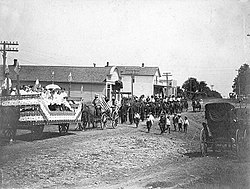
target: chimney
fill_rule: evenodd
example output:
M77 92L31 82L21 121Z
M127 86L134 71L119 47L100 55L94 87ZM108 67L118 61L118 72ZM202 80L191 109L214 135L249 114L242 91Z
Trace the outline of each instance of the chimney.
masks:
M144 63L142 63L142 67L144 67Z
M18 65L17 64L17 59L14 59L14 66Z
M94 67L96 67L96 63L93 63Z
M106 67L109 67L109 62L107 62Z

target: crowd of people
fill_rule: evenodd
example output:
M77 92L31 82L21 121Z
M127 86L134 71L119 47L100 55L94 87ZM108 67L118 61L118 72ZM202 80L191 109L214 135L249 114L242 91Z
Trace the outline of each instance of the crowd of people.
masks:
M50 110L51 111L74 111L67 100L68 93L64 90L66 89L46 89L46 87L42 87L39 83L39 85L30 86L26 85L21 86L19 90L19 94L22 95L40 95L44 102ZM11 96L16 95L18 95L18 90L15 88L10 88L10 94ZM2 92L4 91L3 89Z
M119 111L120 123L127 123L131 124L135 123L138 128L138 121L146 121L148 131L149 133L155 119L159 117L159 126L161 130L161 134L167 130L170 134L170 127L172 122L174 131L187 132L187 127L188 129L189 122L187 117L182 118L181 114L183 111L187 111L188 107L187 99L179 97L172 96L163 98L156 96L146 97L143 95L139 97L134 97L133 99L129 98L122 98L121 105ZM172 117L172 121L171 120Z

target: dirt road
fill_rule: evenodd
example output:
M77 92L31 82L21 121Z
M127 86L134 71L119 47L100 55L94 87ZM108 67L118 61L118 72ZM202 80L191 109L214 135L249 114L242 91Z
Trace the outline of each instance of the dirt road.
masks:
M56 126L47 126L44 132L43 139L32 141L29 133L22 131L18 131L17 141L13 144L9 145L2 144L0 147L1 153L1 160L0 165L3 177L2 188L111 188L116 189L129 188L250 188L250 178L249 171L250 165L248 160L238 160L231 151L209 153L207 157L201 157L199 151L199 136L201 127L201 123L204 119L204 112L198 112L196 113L188 112L181 115L187 115L191 124L187 134L171 131L171 134L165 133L160 136L160 130L158 126L158 120L156 120L150 133L146 132L145 123L140 123L139 127L135 129L135 125L120 125L115 129L108 128L104 130L94 129L89 129L85 131L74 131L74 125L72 125L68 135L62 136L59 135Z

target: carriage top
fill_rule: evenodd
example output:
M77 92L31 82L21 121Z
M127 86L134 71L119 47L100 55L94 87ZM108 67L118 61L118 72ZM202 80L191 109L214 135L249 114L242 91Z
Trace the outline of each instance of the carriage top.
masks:
M233 136L236 130L237 130L238 126L236 111L235 106L229 103L211 103L205 105L205 118L207 121L207 126L212 134L213 138L221 138L219 137L231 139L232 134Z

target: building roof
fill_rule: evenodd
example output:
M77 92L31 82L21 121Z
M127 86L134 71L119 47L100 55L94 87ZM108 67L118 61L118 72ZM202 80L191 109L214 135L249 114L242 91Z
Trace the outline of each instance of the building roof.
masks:
M134 70L138 70L134 73L137 75L144 76L153 76L158 72L160 76L160 72L158 67L148 67L132 66L117 66L118 70L120 71L121 75L131 75L133 69Z
M54 81L57 82L68 82L68 77L71 72L72 78L72 82L77 82L86 83L93 82L100 83L105 82L106 79L109 74L110 76L110 72L112 68L111 66L105 67L84 67L62 66L43 66L25 65L21 65L21 69L19 78L23 81L36 81L34 80L38 79L41 81L52 81L52 72L54 72ZM9 65L10 74L10 78L15 80L16 78L14 70L14 65ZM3 67L1 64L0 69L0 80L3 80Z

